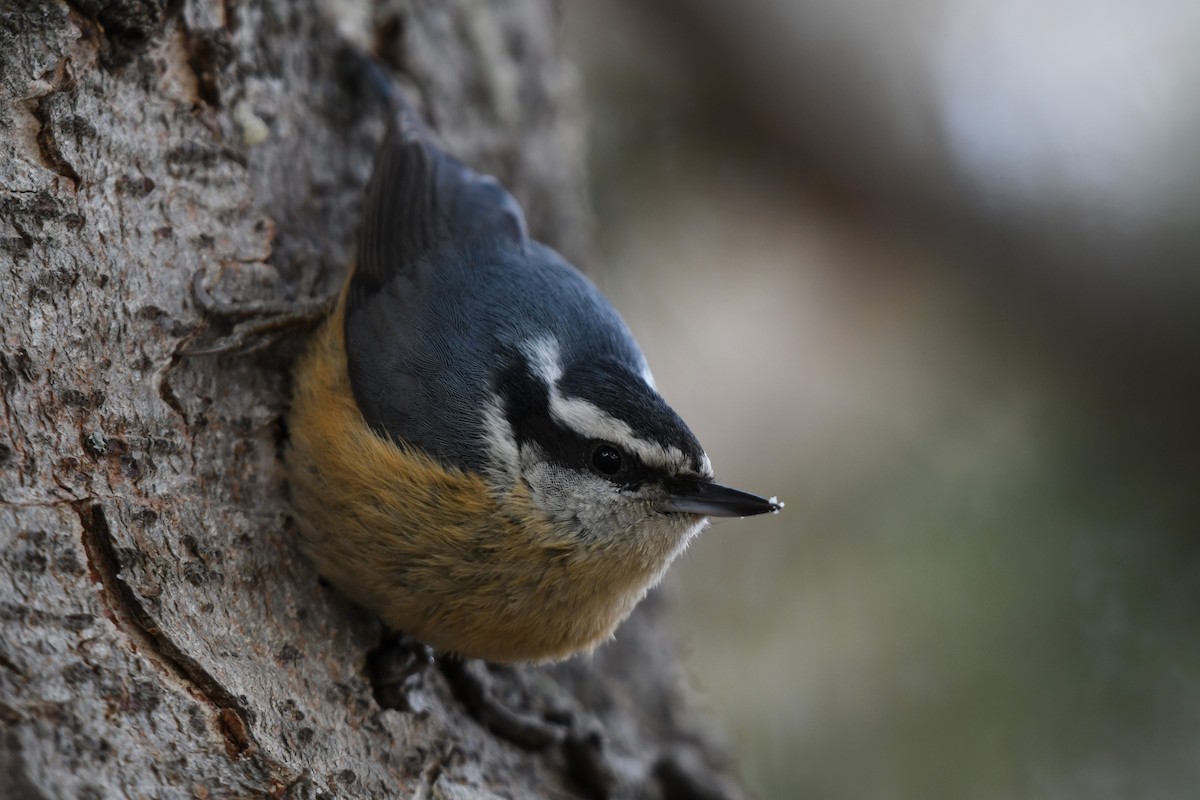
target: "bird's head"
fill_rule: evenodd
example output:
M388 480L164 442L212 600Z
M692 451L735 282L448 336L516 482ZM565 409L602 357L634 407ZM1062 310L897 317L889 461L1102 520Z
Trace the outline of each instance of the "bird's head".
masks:
M589 354L582 358L567 358L552 336L525 342L498 365L492 404L486 410L483 427L492 480L502 489L523 483L535 505L556 528L594 543L600 549L618 543L670 560L704 525L708 517L745 517L779 510L783 504L716 483L710 460L691 431L656 390L645 364L634 370L625 359L610 359Z

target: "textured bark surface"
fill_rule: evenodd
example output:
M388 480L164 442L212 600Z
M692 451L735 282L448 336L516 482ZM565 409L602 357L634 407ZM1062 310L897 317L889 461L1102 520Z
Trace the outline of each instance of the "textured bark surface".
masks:
M674 647L653 597L596 655L549 668L491 669L491 688L508 706L563 725L564 736L537 750L522 748L485 730L454 697L443 672L432 671L418 695L422 713L380 708L365 666L382 633L375 620L323 586L291 544L280 451L289 359L296 343L250 358L180 358L179 351L223 332L197 309L190 286L198 271L220 296L237 300L299 298L329 292L342 276L374 147L383 131L382 112L339 56L348 41L381 53L455 153L506 182L524 204L534 233L578 261L587 236L573 73L558 49L553 9L541 0L367 3L276 0L77 0L73 3L0 0L0 699L0 798L521 796L722 797L734 793L700 722L690 712Z

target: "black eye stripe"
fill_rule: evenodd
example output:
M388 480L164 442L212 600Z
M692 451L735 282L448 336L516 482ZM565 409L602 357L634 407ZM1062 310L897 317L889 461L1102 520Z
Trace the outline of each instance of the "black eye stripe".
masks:
M636 489L648 483L662 483L675 477L669 471L647 465L634 455L611 443L588 438L565 426L551 416L549 409L548 387L530 373L523 354L513 353L508 355L508 366L500 371L493 389L503 402L504 413L519 444L535 444L550 462L579 472L594 474L624 488ZM611 473L598 469L594 460L597 448L603 445L611 447L619 453L620 466Z
M576 359L565 362L563 375L556 385L562 396L583 399L627 425L635 436L644 440L674 447L698 465L703 454L702 448L686 425L655 390L650 388L640 376L626 365L603 359Z

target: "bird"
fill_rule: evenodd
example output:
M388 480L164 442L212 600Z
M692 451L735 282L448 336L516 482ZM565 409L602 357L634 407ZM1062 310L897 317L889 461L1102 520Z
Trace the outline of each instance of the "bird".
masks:
M784 504L716 483L711 461L690 429L661 396L641 349L618 312L588 279L554 250L530 237L520 204L495 178L477 172L443 149L408 106L394 111L368 186L355 258L330 314L312 337L294 369L286 460L300 548L324 579L386 623L439 652L500 663L550 663L593 648L607 639L712 517L741 517L779 511Z

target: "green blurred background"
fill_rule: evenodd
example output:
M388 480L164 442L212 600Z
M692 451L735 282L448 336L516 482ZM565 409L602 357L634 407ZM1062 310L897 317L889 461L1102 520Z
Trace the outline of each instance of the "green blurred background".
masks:
M746 784L761 798L1176 798L1200 796L1200 70L1200 5L1193 0L946 0L942 2L715 0L593 0L563 7L587 105L598 255L590 270L639 334L663 391L705 443L723 481L788 501L781 516L715 524L667 579L701 700L724 722Z

